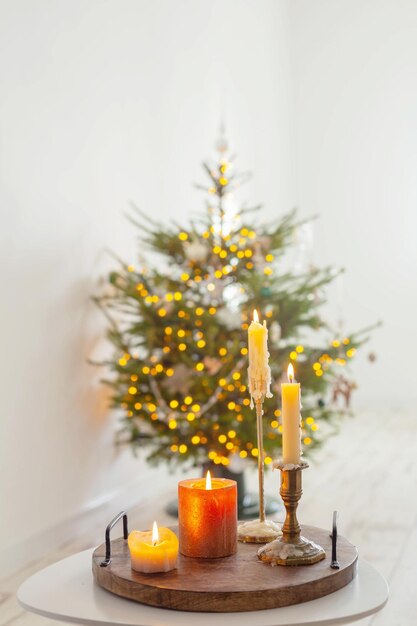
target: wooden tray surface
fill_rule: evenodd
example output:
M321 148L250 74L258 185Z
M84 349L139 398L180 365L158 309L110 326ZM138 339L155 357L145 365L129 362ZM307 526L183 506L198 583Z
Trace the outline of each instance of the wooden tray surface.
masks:
M357 549L342 536L338 536L337 556L340 566L339 570L330 569L331 544L330 531L310 526L302 526L302 535L321 545L326 550L326 558L316 564L301 566L271 566L259 561L257 554L260 545L239 543L237 554L225 558L213 559L195 559L179 555L177 569L167 573L141 574L131 569L129 549L126 542L121 538L111 541L112 559L109 567L99 567L105 555L105 543L94 551L92 559L93 574L96 581L100 586L119 596L151 606L188 611L217 612L249 611L276 608L309 601L327 595L349 584L356 574Z

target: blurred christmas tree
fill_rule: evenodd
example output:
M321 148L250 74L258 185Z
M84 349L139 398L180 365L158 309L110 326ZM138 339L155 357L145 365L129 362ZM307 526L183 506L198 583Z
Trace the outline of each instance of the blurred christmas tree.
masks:
M124 411L119 439L135 446L145 445L150 449L149 462L192 462L201 465L208 461L226 466L234 456L256 460L256 417L251 409L247 385L247 328L255 308L266 318L269 329L269 345L274 397L265 403L264 428L266 465L278 454L281 445L280 404L280 383L289 362L295 362L296 378L301 382L303 397L302 434L305 454L322 441L319 426L342 412L336 405L337 396L354 385L341 372L366 337L366 331L336 338L320 315L325 288L338 274L331 268L309 268L303 272L285 269L285 259L294 245L294 235L302 225L293 211L270 223L261 223L257 208L237 210L233 208L234 193L247 176L236 173L223 139L218 146L220 156L215 164L203 164L210 183L201 187L208 195L206 212L188 226L165 225L138 211L135 222L140 232L140 251L148 249L165 257L154 267L142 262L139 268L123 264L109 276L110 292L95 299L109 320L108 337L115 349L114 359L106 362L113 375L106 381L112 388L114 406Z

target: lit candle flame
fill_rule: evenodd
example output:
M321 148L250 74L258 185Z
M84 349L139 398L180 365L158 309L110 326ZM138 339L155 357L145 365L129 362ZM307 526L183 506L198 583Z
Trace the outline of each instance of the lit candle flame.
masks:
M152 535L152 544L153 546L157 545L158 542L159 544L159 534L158 527L156 521L153 522Z
M287 374L289 382L292 383L294 382L294 369L292 364L290 363L287 370Z
M258 314L256 308L253 312L253 321L257 323L259 323L259 319Z
M212 489L211 476L209 469L207 472L206 479L206 484L205 486L206 490L210 490Z

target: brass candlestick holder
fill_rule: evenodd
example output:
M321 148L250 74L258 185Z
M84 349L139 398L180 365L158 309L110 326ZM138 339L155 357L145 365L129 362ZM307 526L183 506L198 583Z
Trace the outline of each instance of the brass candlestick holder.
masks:
M281 531L279 527L275 522L266 519L265 510L264 479L264 459L263 436L263 423L262 425L264 396L262 395L255 403L257 423L258 470L259 500L259 519L240 523L238 526L238 540L247 543L255 543L262 544L273 540L281 535Z
M298 465L285 465L279 462L273 465L281 470L281 484L280 493L286 509L286 518L282 530L282 536L261 548L258 552L258 557L261 561L273 564L289 566L313 564L325 558L326 554L323 548L301 535L301 530L296 513L299 501L302 494L302 470L309 467L308 463L303 461Z

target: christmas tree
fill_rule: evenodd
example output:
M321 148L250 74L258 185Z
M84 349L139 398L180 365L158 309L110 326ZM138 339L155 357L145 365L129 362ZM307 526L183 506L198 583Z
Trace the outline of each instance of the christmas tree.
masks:
M123 412L119 441L129 441L133 447L148 446L150 462L189 462L200 465L208 462L228 466L233 455L257 461L256 418L251 408L247 384L247 331L254 308L266 319L269 329L269 345L274 397L265 401L264 432L265 464L271 463L281 447L280 388L289 362L294 363L297 379L303 387L302 436L305 454L321 442L320 425L343 413L334 401L343 385L353 386L342 372L366 338L367 331L335 337L320 313L325 299L325 288L338 274L331 268L309 268L301 274L285 267L285 257L294 244L294 234L303 224L292 211L272 222L261 223L258 207L237 210L232 207L235 192L247 176L235 172L233 159L228 158L226 145L221 143L217 162L203 164L209 184L199 186L207 195L206 210L188 225L163 225L137 210L133 221L140 229L140 249L159 253L160 261L151 266L142 261L139 268L123 263L109 275L110 290L95 299L109 320L108 338L115 348L114 358L105 362L112 374L106 382L112 389L113 405Z

